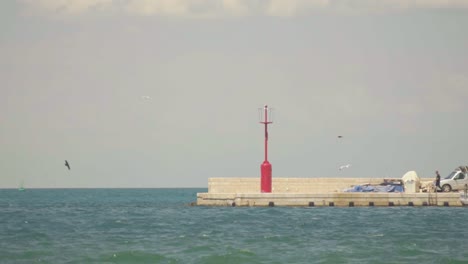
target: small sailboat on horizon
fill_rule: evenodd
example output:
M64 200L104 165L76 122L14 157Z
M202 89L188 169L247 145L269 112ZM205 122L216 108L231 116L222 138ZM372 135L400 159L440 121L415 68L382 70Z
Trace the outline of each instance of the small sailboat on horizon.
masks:
M22 181L18 189L18 191L24 191L25 190L24 186L24 182Z

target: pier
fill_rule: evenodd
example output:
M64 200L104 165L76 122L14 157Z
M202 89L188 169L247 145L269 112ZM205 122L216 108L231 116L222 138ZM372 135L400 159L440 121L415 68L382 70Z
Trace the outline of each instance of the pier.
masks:
M425 193L421 187L428 183L432 183L433 179L420 179L414 171L409 171L400 179L368 178L272 178L272 166L268 160L268 143L269 139L268 126L273 123L272 109L266 105L258 110L259 123L264 127L264 159L260 166L260 178L209 178L208 183L208 193L197 193L196 205L205 206L270 206L335 207L390 206L463 206L460 197L460 193L450 192L434 192L434 188L425 188ZM366 186L365 189L346 191L354 187ZM350 164L339 167L348 168ZM342 135L337 137L341 139Z
M384 178L272 178L272 191L268 193L260 193L260 179L256 178L210 178L208 182L208 193L197 193L197 205L202 206L258 206L262 207L273 206L318 207L345 207L382 206L434 206L457 207L463 206L458 192L410 192L345 192L344 190L355 185L378 184L383 182ZM420 182L428 182L434 179L424 179Z

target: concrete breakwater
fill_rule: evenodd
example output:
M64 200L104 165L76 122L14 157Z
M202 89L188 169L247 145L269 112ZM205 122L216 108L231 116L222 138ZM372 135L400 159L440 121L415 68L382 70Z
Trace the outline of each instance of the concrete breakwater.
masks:
M210 178L208 184L208 193L197 193L197 205L206 206L327 206L351 207L364 206L462 206L459 193L433 193L435 192L397 193L368 192L360 193L344 192L343 190L356 185L374 184L377 185L384 182L385 178L273 178L272 187L272 193L260 193L260 180L257 178ZM421 179L422 183L432 181L432 179Z

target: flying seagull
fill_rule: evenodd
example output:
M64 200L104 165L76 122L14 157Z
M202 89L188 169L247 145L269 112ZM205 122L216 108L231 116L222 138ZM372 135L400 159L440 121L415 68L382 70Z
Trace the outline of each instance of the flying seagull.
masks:
M339 169L340 171L346 168L348 168L352 165L350 164L346 164L348 165L343 165L339 167Z
M68 169L69 170L70 170L70 166L67 160L65 160L65 164L64 164Z

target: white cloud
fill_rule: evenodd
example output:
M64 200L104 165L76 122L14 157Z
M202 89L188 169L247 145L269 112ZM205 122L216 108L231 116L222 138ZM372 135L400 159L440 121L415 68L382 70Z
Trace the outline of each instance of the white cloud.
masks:
M228 11L230 11L231 14L238 15L245 15L249 13L249 5L245 1L239 0L223 0L224 9Z
M113 4L113 0L17 0L30 12L36 14L65 14L76 15L82 13L88 12L94 9L104 9L109 7Z
M464 0L382 0L378 1L363 1L366 2L376 2L380 4L385 7L408 8L440 8L451 7L455 8L462 7L468 7L468 1Z
M175 16L188 15L190 12L191 5L196 1L176 0L132 0L134 1L129 1L124 5L125 11L126 11L132 14L147 15L154 15L163 14L171 16Z
M468 0L17 0L30 12L36 14L76 15L94 11L108 12L117 10L129 15L141 15L145 16L158 15L186 17L211 17L255 15L278 16L294 16L306 13L316 9L360 11L375 11L416 8L468 8Z
M306 11L312 8L324 8L330 5L329 0L295 0L291 1L279 0L270 0L266 6L265 13L271 16L293 16L301 13L301 11Z
M126 0L120 4L122 9L128 14L133 15L145 15L143 16L160 15L186 17L212 17L227 16L241 16L249 14L253 6L248 4L245 0L167 0Z

